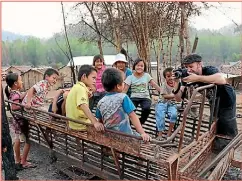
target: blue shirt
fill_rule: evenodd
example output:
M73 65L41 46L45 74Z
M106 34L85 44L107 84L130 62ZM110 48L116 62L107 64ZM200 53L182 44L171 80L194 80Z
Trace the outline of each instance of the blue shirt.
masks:
M125 76L126 79L129 75L132 75L132 73L131 69L127 68L126 67L125 74L126 78Z
M123 93L107 93L98 103L96 111L96 117L101 120L102 120L104 125L107 129L111 129L116 131L120 131L129 134L134 134L130 125L129 116L129 114L135 110L135 106L127 95Z

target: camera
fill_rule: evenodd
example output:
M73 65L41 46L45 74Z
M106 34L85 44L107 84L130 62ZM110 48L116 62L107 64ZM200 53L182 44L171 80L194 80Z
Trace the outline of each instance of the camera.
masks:
M183 78L189 76L189 75L186 68L179 68L175 70L173 70L175 78L180 79L178 78Z

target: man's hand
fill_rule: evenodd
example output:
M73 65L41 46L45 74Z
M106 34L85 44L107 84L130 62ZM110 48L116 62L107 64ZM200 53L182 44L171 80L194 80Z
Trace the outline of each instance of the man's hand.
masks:
M182 79L184 82L189 82L193 83L194 82L198 82L199 80L199 76L198 75L193 73L189 73L189 76L186 77Z
M151 140L151 138L148 134L144 133L142 134L141 135L141 136L144 142L147 142Z
M104 131L104 127L102 123L98 122L97 121L94 125L95 129L98 131Z

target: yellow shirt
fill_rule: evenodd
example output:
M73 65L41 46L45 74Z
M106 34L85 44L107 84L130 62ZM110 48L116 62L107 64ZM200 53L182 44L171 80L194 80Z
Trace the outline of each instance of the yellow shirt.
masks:
M66 102L66 107L65 105L66 111L66 116L73 119L78 120L80 120L87 123L91 123L91 122L86 116L83 111L79 108L80 105L85 104L89 107L88 89L87 88L85 84L81 82L77 82L71 89L67 97ZM77 123L70 121L69 122L69 126L71 129L78 130L85 130L86 128L86 126L82 124Z

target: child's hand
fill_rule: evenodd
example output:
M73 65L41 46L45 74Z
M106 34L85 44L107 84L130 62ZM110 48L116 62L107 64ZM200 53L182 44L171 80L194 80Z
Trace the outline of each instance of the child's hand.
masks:
M54 104L52 104L52 112L55 113L57 112L57 106Z
M148 134L144 133L142 134L141 135L141 136L144 142L147 142L151 140L151 138Z
M26 109L30 109L31 107L31 103L27 103L25 106Z
M94 125L94 126L97 131L103 131L104 129L104 127L102 123L98 122L97 121Z
M3 152L7 152L7 147L4 147L3 150Z

